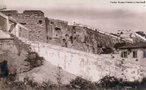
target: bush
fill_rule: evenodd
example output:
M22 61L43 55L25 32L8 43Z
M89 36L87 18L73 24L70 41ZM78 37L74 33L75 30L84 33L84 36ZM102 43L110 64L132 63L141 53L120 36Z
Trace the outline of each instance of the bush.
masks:
M25 61L29 62L30 68L30 70L36 67L43 65L43 62L44 58L39 56L36 52L29 52L26 59L23 61Z
M96 83L96 86L106 88L111 88L115 87L120 84L121 80L119 80L116 78L112 76L106 76L102 78L99 82L100 83Z
M77 77L69 83L71 84L66 86L69 88L80 89L95 89L96 88L94 83L93 83L90 81L84 79L80 77Z

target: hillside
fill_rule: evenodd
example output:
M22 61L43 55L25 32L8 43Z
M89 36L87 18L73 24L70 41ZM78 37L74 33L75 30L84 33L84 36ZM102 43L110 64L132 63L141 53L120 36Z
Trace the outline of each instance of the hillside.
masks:
M25 78L29 78L29 82L31 80L34 82L41 83L41 84L45 82L49 82L49 84L58 84L59 80L58 82L57 78L61 78L61 84L69 84L71 80L75 78L76 76L63 70L61 67L53 65L48 61L47 61L36 52L35 52L31 50L31 46L32 45L28 44L17 37L15 35L6 33L6 32L1 31L0 34L1 35L0 40L1 47L0 48L0 67L2 66L4 62L7 62L7 64L9 76L3 76L9 78L5 81L4 81L6 84L6 82L10 84L16 82L25 82ZM0 80L0 83L4 83L3 82L3 80ZM0 75L2 75L3 75L3 72L0 72ZM1 76L1 78L3 77ZM1 89L1 85L0 87Z

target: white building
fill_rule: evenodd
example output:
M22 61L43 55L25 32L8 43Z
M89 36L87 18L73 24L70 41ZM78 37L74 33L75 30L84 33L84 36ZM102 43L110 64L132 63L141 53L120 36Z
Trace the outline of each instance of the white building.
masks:
M136 44L131 44L124 46L118 49L120 49L120 55L123 60L136 63L140 65L146 65L146 43L134 43Z

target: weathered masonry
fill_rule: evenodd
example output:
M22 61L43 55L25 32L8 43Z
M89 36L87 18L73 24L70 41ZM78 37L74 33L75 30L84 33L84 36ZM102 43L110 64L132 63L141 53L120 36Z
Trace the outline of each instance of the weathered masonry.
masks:
M10 17L12 17L21 24L29 29L30 29L28 38L32 41L37 41L44 42L57 45L64 47L71 48L78 50L79 50L96 54L103 53L113 53L114 51L114 45L119 42L120 42L120 39L109 34L102 33L95 29L92 29L86 26L84 26L73 24L69 25L69 23L68 22L54 19L52 19L45 17L43 12L39 10L26 10L22 13L18 13L18 11L14 10L9 10L7 11L3 11L1 12ZM107 50L109 51L106 51Z

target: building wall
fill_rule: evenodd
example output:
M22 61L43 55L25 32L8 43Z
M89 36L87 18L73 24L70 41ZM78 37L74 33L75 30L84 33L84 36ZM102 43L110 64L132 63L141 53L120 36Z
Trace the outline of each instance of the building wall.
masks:
M143 58L143 51L146 50L146 49L141 49L143 48L139 49L141 48L137 49L131 49L129 53L128 52L128 57L126 58L121 58L121 61L122 65L127 66L125 67L129 67L128 68L121 70L124 71L122 72L126 74L124 75L129 77L129 75L133 75L133 79L134 78L146 77L146 72L145 74L146 65L145 67L146 63L146 58ZM137 51L137 58L133 58L133 53L131 52L136 51ZM124 49L120 51L120 55L121 53L121 52L125 51L129 51L126 49ZM131 66L134 67L136 67L131 70ZM135 73L135 77L134 75Z
M146 65L146 57L145 59L143 55L144 53L142 52L146 50L146 49L140 48L136 49L132 49L129 51L126 49L120 50L120 53L124 51L128 52L128 56L129 57L125 58L120 57L124 60L122 61L127 61L136 63L140 65L144 65L142 66ZM133 51L137 51L137 58L133 58Z

